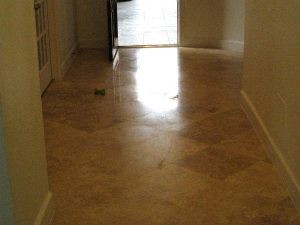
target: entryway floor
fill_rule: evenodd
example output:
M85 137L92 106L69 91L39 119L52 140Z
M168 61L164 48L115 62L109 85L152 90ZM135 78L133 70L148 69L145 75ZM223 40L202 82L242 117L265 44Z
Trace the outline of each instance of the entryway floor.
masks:
M54 194L56 210L53 225L230 225L273 225L277 224L292 225L300 224L300 220L285 187L273 167L241 107L239 100L240 81L242 74L242 58L235 54L217 50L161 48L159 49L121 49L119 66L112 68L105 55L93 50L81 52L63 81L57 81L52 84L43 98L49 179L50 187ZM94 96L94 88L106 88L106 96Z
M118 2L119 43L120 46L141 45L177 45L177 0L132 0L130 1L126 1Z

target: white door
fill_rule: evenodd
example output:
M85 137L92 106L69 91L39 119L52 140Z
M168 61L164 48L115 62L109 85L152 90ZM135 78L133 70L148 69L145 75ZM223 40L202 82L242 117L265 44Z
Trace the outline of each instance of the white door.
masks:
M52 79L51 66L50 54L50 50L48 24L48 19L47 0L35 0L35 6L34 4L35 12L36 26L38 54L39 69L40 73L40 77L41 93L43 93L50 83Z

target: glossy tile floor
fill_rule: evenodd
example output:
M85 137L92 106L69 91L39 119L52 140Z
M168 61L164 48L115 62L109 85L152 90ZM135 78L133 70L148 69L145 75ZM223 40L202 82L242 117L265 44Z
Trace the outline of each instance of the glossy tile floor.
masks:
M119 34L119 45L123 46L138 45L164 45L177 44L177 0L132 0L130 1L123 1L118 3L118 12Z
M56 212L53 225L225 225L300 225L300 220L284 186L266 155L262 146L239 105L240 80L242 73L242 61L240 56L231 53L215 50L163 48L159 49L122 49L120 53L120 63L114 70L103 54L95 51L81 52L64 80L53 83L43 98L43 105L45 122L48 166L50 187L55 196ZM106 89L107 96L94 96L93 92L96 87Z

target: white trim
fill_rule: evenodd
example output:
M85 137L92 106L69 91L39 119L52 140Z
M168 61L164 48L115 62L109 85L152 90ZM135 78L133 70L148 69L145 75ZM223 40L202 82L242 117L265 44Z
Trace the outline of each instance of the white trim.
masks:
M54 205L53 196L51 192L48 192L48 193L41 207L37 217L35 221L34 225L50 225L52 221L54 214Z
M221 47L221 45L220 40L216 39L206 39L194 37L182 37L181 35L181 42L180 40L181 47L185 47L202 48L209 48L220 49Z
M181 37L181 47L185 47L204 48L210 48L226 50L231 51L239 52L243 52L244 50L244 42L238 41L226 40L212 39L208 39L189 37L184 37L186 38Z
M244 52L244 42L240 41L226 40L222 40L221 43L221 47L224 51L225 50L240 52Z
M248 96L246 92L242 90L241 93L242 106L258 135L261 139L264 144L267 151L272 160L275 167L278 171L287 187L291 197L294 202L297 209L300 213L300 186L299 182L295 177L293 172L290 168L283 155L281 150L279 148L275 143L272 137L260 116L259 115L255 107Z
M181 47L181 28L180 24L181 20L181 1L179 0L177 0L177 46L180 47Z

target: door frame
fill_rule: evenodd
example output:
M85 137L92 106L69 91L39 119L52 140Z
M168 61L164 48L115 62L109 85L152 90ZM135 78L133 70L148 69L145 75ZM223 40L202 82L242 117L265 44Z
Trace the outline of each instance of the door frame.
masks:
M106 4L107 18L108 38L108 53L109 59L110 61L114 61L118 54L119 49L118 36L118 11L117 0L107 0ZM116 27L117 29L114 28ZM115 37L116 34L116 39Z
M56 15L55 14L56 10L59 10L56 3L56 0L47 0L48 16L48 26L49 38L50 52L50 56L51 72L52 80L59 79L57 80L62 79L63 76L60 65L60 60L58 48L57 29L56 19Z
M180 0L177 0L177 47L180 47L181 45L180 40L181 42L181 28L180 30L181 26L181 4Z

